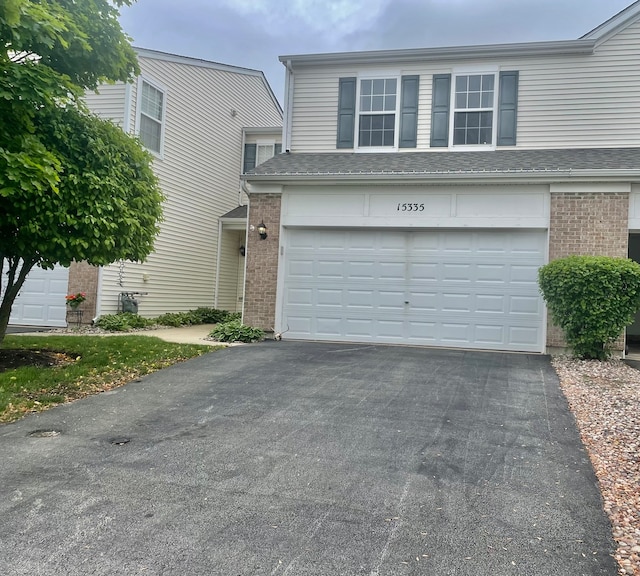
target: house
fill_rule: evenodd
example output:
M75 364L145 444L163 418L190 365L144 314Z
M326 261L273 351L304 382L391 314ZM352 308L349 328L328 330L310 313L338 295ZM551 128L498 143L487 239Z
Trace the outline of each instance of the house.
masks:
M141 74L134 84L117 83L101 86L99 92L86 94L86 103L92 111L119 124L125 131L137 135L154 157L153 167L165 196L164 217L154 251L145 263L121 262L99 268L76 262L69 269L58 267L52 271L33 270L12 310L11 324L66 326L65 294L82 291L87 293L87 300L82 306L84 323L101 314L115 313L121 309L121 293L140 293L135 296L140 314L150 317L209 305L236 312L241 309L244 278L244 246L247 199L240 187L239 177L244 165L252 165L244 156L244 147L254 154L253 165L273 155L281 142L282 110L262 72L148 50L138 49Z
M402 344L513 351L541 352L564 343L560 331L549 324L536 279L540 265L569 254L597 254L640 259L640 2L636 2L580 39L567 41L281 56L287 79L284 111L283 152L243 177L250 198L244 323L281 333L283 339ZM264 222L267 238L256 230Z

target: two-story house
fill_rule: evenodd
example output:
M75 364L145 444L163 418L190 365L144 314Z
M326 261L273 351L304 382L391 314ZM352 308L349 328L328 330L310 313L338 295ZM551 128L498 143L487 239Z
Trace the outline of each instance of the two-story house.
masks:
M246 218L246 199L238 181L244 166L251 168L280 150L282 127L282 110L262 72L203 60L137 49L141 74L134 84L117 83L101 86L98 92L86 94L86 103L92 111L117 123L126 132L137 135L154 157L153 168L165 196L164 217L154 251L144 263L122 261L103 267L93 267L83 263L74 263L69 269L58 267L52 271L33 270L12 309L11 324L66 326L65 293L87 292L87 300L83 305L83 322L89 322L95 315L115 313L121 309L120 294L136 292L140 315L152 316L210 305L235 312L241 310L243 290ZM244 148L253 159L245 157Z
M540 265L572 253L640 257L640 141L640 2L635 3L580 39L569 41L282 56L287 78L282 154L264 163L243 178L250 198L244 322L281 333L283 338L421 345L538 352L563 343L559 330L549 325L536 279Z

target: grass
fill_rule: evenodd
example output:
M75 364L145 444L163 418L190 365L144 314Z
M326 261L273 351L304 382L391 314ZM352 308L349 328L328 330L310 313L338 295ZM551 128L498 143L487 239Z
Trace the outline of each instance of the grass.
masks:
M155 337L138 335L124 336L25 336L11 335L4 338L1 348L61 352L65 354L61 364L49 367L26 366L0 372L0 422L8 422L16 420L28 413L44 410L52 406L111 389L136 379L141 376L219 348L216 347L169 343Z

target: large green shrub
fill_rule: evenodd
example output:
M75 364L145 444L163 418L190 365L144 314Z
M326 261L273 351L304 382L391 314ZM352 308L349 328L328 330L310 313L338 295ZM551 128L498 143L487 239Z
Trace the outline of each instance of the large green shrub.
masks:
M540 268L538 278L541 291L553 320L563 331L567 343L577 357L589 359L604 359L609 356L612 343L618 338L625 327L633 322L635 313L640 309L640 264L628 259L599 256L571 256L566 258L555 260Z

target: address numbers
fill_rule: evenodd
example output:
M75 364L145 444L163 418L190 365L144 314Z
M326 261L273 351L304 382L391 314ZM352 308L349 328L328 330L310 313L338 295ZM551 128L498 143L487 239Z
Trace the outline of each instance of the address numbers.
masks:
M424 203L397 203L397 211L402 212L420 212L424 211L425 207Z

